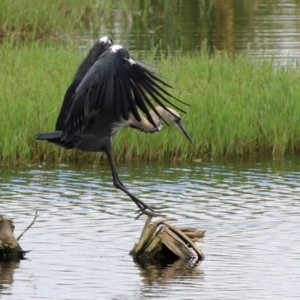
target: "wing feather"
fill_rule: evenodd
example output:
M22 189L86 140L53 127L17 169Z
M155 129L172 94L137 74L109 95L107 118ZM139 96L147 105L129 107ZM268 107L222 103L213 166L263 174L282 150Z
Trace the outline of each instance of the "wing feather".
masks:
M138 110L139 109L144 113L152 124L156 126L150 114L149 109L151 109L161 118L154 105L155 103L161 106L167 110L166 104L169 104L181 111L182 111L167 98L171 98L181 103L185 103L175 97L165 89L172 88L171 86L159 78L152 72L146 69L142 64L134 61L126 50L119 46L112 46L104 52L92 66L83 78L73 94L71 103L64 127L62 139L70 140L75 133L79 131L83 132L87 123L90 114L94 111L112 111L116 119L121 117L128 121L130 112L138 122L142 120Z

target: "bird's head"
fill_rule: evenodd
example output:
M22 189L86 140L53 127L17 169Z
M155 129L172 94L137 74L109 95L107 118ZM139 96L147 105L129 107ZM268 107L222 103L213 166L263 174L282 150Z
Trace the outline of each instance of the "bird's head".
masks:
M156 107L157 112L160 114L163 119L170 121L178 128L181 130L190 143L192 143L192 140L186 129L184 125L178 112L171 108L167 107L167 110L161 107Z
M109 49L113 44L113 40L111 39L106 36L103 37L102 36L99 40L99 44L105 49L103 49L104 51Z

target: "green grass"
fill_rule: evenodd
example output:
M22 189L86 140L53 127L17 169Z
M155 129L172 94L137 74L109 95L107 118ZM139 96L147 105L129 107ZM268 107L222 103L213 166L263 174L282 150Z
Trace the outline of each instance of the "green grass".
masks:
M279 156L300 151L300 84L300 75L297 69L291 66L274 68L272 61L266 60L259 64L252 61L244 54L233 58L221 52L209 58L204 46L202 53L173 58L162 58L159 62L147 61L158 66L158 73L177 88L172 93L192 106L185 108L189 114L181 116L194 142L192 146L176 128L165 126L161 132L156 134L146 134L130 129L124 129L115 136L114 143L116 159L144 159L148 160L167 159L196 159L204 157L218 157L240 155L244 156L258 152ZM11 39L7 39L0 46L0 96L1 100L0 121L0 163L5 164L12 164L20 162L31 163L46 160L60 162L83 160L97 160L101 157L94 154L83 154L75 150L67 151L48 143L34 140L34 133L53 130L57 115L66 89L83 57L76 44L68 45L36 42L15 46Z
M102 18L103 14L109 10L111 5L109 1L81 0L58 0L54 1L50 0L13 0L1 0L0 5L0 32L3 35L13 34L24 37L29 37L34 38L46 36L51 36L72 33L81 28L89 27L93 21Z
M106 32L115 27L115 23L121 22L124 27L132 26L133 19L133 15L138 16L139 19L147 20L153 15L162 17L174 10L180 8L182 0L161 0L153 2L149 0L81 0L0 0L0 36L14 36L28 39L53 38L69 37L78 35L78 31L82 30L90 36L98 37L100 28ZM201 0L201 3L206 1Z

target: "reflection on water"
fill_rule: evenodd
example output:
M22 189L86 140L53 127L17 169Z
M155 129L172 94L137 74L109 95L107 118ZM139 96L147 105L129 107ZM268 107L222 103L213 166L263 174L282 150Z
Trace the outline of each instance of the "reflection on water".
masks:
M157 48L164 53L178 54L182 52L193 52L201 47L203 41L207 41L208 46L212 51L216 49L220 50L224 49L232 53L236 53L247 50L251 56L257 59L263 56L274 57L275 62L285 63L288 56L298 58L300 53L300 28L299 24L300 4L299 0L258 0L254 1L244 0L199 0L177 1L153 1L147 1L148 6L127 5L127 11L121 2L115 2L114 8L110 14L101 18L91 27L84 34L80 33L80 39L84 38L89 43L100 36L107 35L113 38L115 43L125 46L133 53L137 53L139 58L149 55L151 47Z
M10 287L10 286L14 281L14 272L19 266L19 260L15 261L5 262L7 261L0 262L0 295L2 295L11 294Z
M5 299L100 299L133 299L297 299L300 295L299 202L300 158L288 158L282 161L227 161L220 163L207 162L140 164L136 162L119 166L121 176L131 191L149 204L166 207L163 212L178 226L188 226L207 231L204 244L199 244L206 256L206 260L198 264L178 262L165 266L148 265L140 266L133 262L129 252L138 239L145 219L134 221L135 204L112 185L110 171L105 164L98 166L60 166L50 169L40 166L33 166L23 169L1 170L0 195L1 214L14 219L16 237L32 221L35 211L39 209L39 217L34 225L22 238L21 244L24 249L32 251L27 254L27 259L17 264L0 265L0 295L5 295Z
M165 285L175 280L181 281L182 283L187 280L193 278L197 278L198 281L204 273L202 269L201 271L200 265L200 261L191 262L181 261L180 260L168 265L164 266L157 264L152 265L148 264L144 265L136 264L136 267L140 269L140 274L143 279L143 281L147 286L157 284Z

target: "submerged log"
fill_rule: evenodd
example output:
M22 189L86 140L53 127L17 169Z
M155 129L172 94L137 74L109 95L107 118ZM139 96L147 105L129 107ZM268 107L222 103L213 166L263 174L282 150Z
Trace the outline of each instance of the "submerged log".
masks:
M26 252L28 252L29 251L24 251L21 247L18 241L19 238L15 238L14 233L14 229L15 227L12 220L4 217L5 216L0 215L0 261L7 260L21 259L24 258Z
M148 216L139 240L134 246L130 253L133 257L135 261L144 263L148 261L159 262L170 262L178 259L185 260L197 259L202 261L205 257L202 251L194 242L199 241L204 237L205 231L199 231L194 228L179 228L172 225L165 219L159 220L151 224L152 217Z

